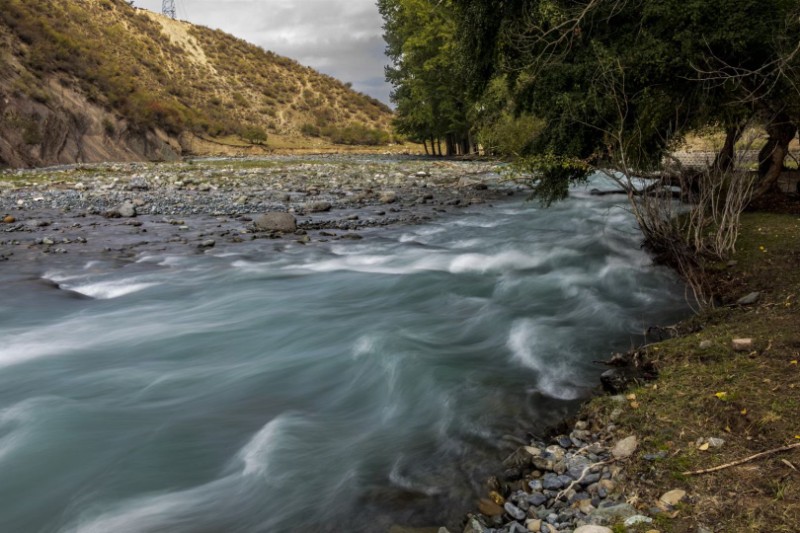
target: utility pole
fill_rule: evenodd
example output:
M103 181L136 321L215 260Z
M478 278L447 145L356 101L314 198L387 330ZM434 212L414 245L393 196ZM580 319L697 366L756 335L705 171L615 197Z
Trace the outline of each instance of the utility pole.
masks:
M162 14L176 20L177 16L176 13L175 0L162 0Z

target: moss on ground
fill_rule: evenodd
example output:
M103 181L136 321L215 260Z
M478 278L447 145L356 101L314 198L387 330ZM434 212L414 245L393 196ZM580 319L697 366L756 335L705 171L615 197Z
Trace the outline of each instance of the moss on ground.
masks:
M614 419L620 435L637 434L641 441L639 453L626 469L630 480L626 489L628 500L647 511L653 507L662 493L677 488L688 491L688 500L672 513L659 515L654 525L661 533L698 531L700 525L713 532L800 532L800 448L707 474L687 476L686 472L722 465L765 451L800 442L800 232L800 215L757 212L744 215L734 263L710 266L713 287L728 306L709 311L686 322L680 329L691 331L684 336L649 346L648 353L660 368L659 380L630 392L636 399L596 398L585 409L600 422ZM746 307L729 304L752 291L762 292L758 304ZM752 348L743 352L733 351L732 342L735 338L753 338ZM706 447L702 445L710 437L725 439L722 447ZM661 458L645 458L646 454L660 454Z

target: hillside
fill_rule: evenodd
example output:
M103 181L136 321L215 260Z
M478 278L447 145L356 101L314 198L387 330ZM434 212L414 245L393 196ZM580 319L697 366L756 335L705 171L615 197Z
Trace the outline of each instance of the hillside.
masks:
M256 153L269 147L269 142L304 137L324 138L327 142L376 144L388 141L391 111L377 100L351 90L346 84L222 32L177 21L133 7L123 0L3 0L0 22L0 166L24 166L109 160L173 159L186 154L227 153L232 146L242 153Z

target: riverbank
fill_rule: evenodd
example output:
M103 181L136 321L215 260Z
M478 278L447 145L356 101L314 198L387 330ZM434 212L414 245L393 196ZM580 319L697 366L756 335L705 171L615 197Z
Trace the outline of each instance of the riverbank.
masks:
M75 165L45 169L7 171L0 174L0 261L9 261L29 270L49 263L91 259L129 260L144 252L196 253L212 248L230 248L247 241L265 238L277 238L305 243L360 239L363 232L396 224L419 223L460 208L526 194L523 189L500 179L498 164L434 160L416 156L336 155L272 156L245 158L214 158L162 164L138 163ZM278 212L288 214L282 219L260 219L261 215Z
M464 532L472 533L498 527L503 531L658 532L662 533L795 532L800 521L800 388L800 311L800 220L795 199L763 204L771 210L745 213L735 255L729 263L709 265L709 279L723 304L667 330L675 338L646 345L639 353L658 369L658 379L614 396L600 396L586 403L571 434L522 448L519 456L527 466L522 474L508 472L491 482L480 508L485 514L471 517ZM608 498L598 499L598 475L612 481ZM630 455L621 458L610 451L627 442ZM569 467L585 463L586 450L592 451L587 471ZM539 479L551 478L550 492L541 490ZM566 471L567 478L552 480L558 470ZM543 449L551 465L541 463Z

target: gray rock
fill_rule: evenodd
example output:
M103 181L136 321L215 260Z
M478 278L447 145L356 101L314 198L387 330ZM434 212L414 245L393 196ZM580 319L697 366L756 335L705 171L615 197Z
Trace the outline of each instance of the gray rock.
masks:
M737 302L738 305L752 305L758 302L760 298L760 292L753 292L739 299Z
M537 479L536 479L529 481L528 485L534 493L535 492L540 492L543 488L541 480Z
M713 342L709 340L704 340L700 342L699 347L699 348L704 350L707 349L711 348L713 346Z
M210 239L202 241L199 245L198 243L198 248L203 249L213 248L216 245L215 240L211 239Z
M489 529L482 524L474 517L471 517L468 521L464 528L463 533L486 533Z
M537 507L542 505L547 502L547 497L542 494L543 493L537 492L533 492L528 498L528 502L532 505Z
M526 518L526 513L511 503L507 501L504 505L505 511L512 517L517 520L521 520Z
M309 213L326 212L331 210L332 206L329 202L323 201L316 201L312 202L308 202L304 204L304 210Z
M544 489L549 490L560 490L564 486L560 477L552 473L548 473L543 477L542 482Z
M270 212L259 216L254 222L257 230L264 231L277 231L285 233L293 233L297 230L296 220L294 216L288 213L280 212Z

